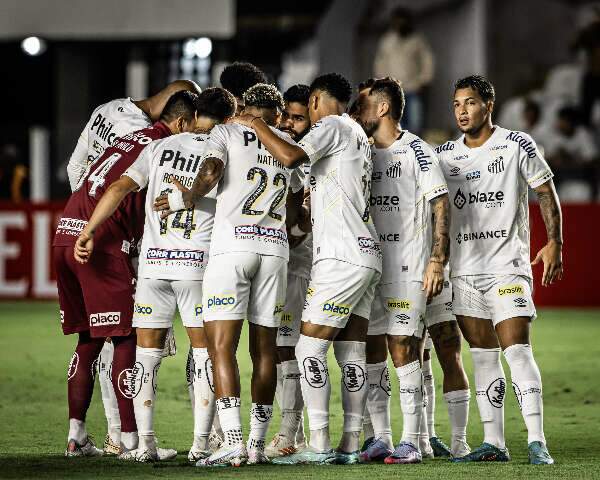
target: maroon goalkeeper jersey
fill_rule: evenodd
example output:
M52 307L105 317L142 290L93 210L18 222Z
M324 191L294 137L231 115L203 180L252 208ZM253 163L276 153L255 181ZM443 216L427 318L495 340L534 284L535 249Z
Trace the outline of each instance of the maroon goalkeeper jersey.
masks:
M118 139L90 166L69 199L58 225L52 246L68 246L73 245L90 218L99 200L109 185L118 179L135 161L146 145L153 141L171 135L169 128L160 121L150 127L130 133ZM114 214L97 229L94 236L94 249L115 255L129 254L130 248L134 247L142 236L144 227L144 209L146 191L128 194Z

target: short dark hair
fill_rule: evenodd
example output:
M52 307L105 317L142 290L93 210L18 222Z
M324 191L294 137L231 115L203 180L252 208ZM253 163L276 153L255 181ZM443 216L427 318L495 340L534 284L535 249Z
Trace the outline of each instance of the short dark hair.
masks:
M169 97L161 113L160 119L169 122L179 117L183 117L187 121L192 121L197 110L198 95L190 91L183 90L175 93Z
M314 79L310 86L310 94L317 90L321 90L326 92L337 100L342 103L348 103L352 95L352 87L349 81L345 77L338 73L329 73L320 76Z
M264 83L259 83L248 89L243 96L246 107L251 106L261 108L277 108L282 112L284 108L284 101L282 95L276 87L272 85Z
M484 102L491 101L495 101L495 89L491 82L485 77L481 75L470 75L456 81L454 85L454 93L459 89L470 88L478 92L478 93Z
M301 104L305 106L309 106L308 105L310 94L310 88L308 85L300 84L296 84L287 89L283 96L284 101L289 103L292 102L296 102Z
M358 84L358 90L359 92L365 89L370 88L371 88L377 79L375 78L369 78L363 81Z
M223 122L225 119L234 115L236 111L236 102L235 98L230 92L223 88L217 87L206 88L198 97L197 102L197 107L198 115L204 116Z
M391 107L390 112L392 119L399 121L402 117L405 104L405 96L401 84L397 79L388 76L388 77L378 79L374 81L370 89L369 95L382 94L387 98Z
M565 120L574 126L578 126L581 122L581 114L579 109L571 105L567 105L560 108L557 113L557 117Z
M245 92L251 87L259 83L267 83L267 78L264 72L252 63L244 62L236 62L227 66L220 75L220 82L223 88L227 89L237 98L242 98Z

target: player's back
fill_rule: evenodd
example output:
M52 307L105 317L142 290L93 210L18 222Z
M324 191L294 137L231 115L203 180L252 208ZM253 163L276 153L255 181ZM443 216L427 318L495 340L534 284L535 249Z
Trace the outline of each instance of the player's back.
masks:
M99 200L110 184L118 179L127 168L134 162L145 147L154 140L170 135L170 130L160 121L150 127L127 134L117 139L95 162L90 165L68 201L58 225L53 246L66 246L74 244L81 231L85 227ZM99 227L95 235L95 248L116 255L123 253L128 254L132 242L138 242L143 230L144 206L145 192L128 195L113 215Z
M147 195L145 205L145 221L139 268L139 276L143 278L154 278L175 280L184 279L189 280L202 279L204 266L207 261L216 204L216 189L195 203L195 207L176 212L164 219L153 208L154 199L161 194L168 193L176 189L171 180L175 179L187 188L191 188L201 164L206 149L208 134L182 133L153 142L149 145L134 164L125 173L143 188L147 186Z
M220 158L225 162L225 171L218 187L217 204L211 246L211 255L223 253L245 251L288 258L288 245L285 225L286 215L286 197L290 180L291 171L274 158L258 140L254 131L238 124L217 125L211 132L206 156ZM272 128L275 133L291 142L290 137Z

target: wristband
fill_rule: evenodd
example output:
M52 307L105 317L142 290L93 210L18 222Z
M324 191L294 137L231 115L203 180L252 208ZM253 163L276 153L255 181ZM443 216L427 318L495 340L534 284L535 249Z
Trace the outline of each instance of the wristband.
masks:
M296 224L290 228L290 234L296 237L300 237L305 235L306 233L300 229L298 225Z
M169 209L173 212L186 209L183 198L183 193L177 189L174 191L167 194L169 205Z

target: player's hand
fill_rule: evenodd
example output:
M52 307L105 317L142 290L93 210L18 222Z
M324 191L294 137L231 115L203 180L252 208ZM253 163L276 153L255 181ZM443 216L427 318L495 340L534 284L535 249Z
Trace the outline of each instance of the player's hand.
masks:
M252 121L260 117L255 116L250 114L245 114L237 116L231 118L229 122L230 123L238 123L247 127L252 127Z
M556 280L561 280L563 275L562 246L563 245L551 240L538 252L531 265L537 265L542 261L544 266L544 270L542 278L542 286L548 286Z
M161 218L165 218L176 211L183 209L181 208L175 208L176 206L171 207L169 200L169 194L163 194L155 198L154 207L155 211L161 212ZM173 185L181 192L183 204L184 208L190 208L194 206L194 202L192 200L192 196L191 191L185 187L177 180L173 178L172 181Z
M443 264L440 262L430 260L425 270L422 290L426 292L427 302L430 302L433 297L438 295L442 292L444 279L443 270Z
M94 246L93 237L88 232L83 231L78 238L75 244L74 249L74 257L77 262L83 264L87 263L91 257L93 250Z

